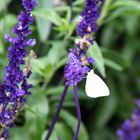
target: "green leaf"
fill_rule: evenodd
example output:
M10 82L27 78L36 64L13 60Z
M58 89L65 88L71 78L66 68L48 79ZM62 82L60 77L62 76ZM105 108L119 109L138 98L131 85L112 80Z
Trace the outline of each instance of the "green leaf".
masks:
M4 49L3 45L0 39L0 54L3 53Z
M74 1L73 5L76 6L82 5L84 2L84 0L76 0L78 1Z
M130 62L125 59L121 56L122 55L109 49L103 48L102 50L104 58L105 64L106 65L116 70L120 71L125 70L123 69L130 66Z
M110 7L110 11L111 11L109 15L108 14L108 18L104 21L107 22L108 22L120 16L125 15L125 16L128 15L140 15L140 2L139 2L132 0L128 0L127 2L124 0L118 0L114 2Z
M116 108L116 98L114 94L113 95L112 90L110 90L111 94L110 92L111 95L108 97L102 98L98 101L99 103L97 109L96 107L96 111L93 115L94 121L93 123L95 128L101 128L105 127L105 126L108 122L112 116Z
M38 16L36 18L37 26L39 34L39 36L42 42L46 42L46 40L48 37L50 33L51 29L51 22L46 19L42 18ZM45 9L50 8L51 8L53 3L53 1L51 0L38 0L38 8L47 8Z
M39 58L31 61L32 69L33 73L36 73L42 76L44 76L43 70L46 68L47 62L47 57L41 57L43 58Z
M56 123L55 127L49 139L50 140L55 140L59 139L64 140L72 140L72 133L68 127L63 123ZM46 134L47 136L48 131L45 131L42 136L42 140L45 140Z
M119 71L123 71L124 68L119 64L114 61L110 59L105 58L104 61L106 66L107 66L115 70Z
M29 137L28 133L27 135L27 130L29 130L29 129L25 127L26 128L22 127L13 127L15 128L11 129L10 134L10 140L31 140ZM34 127L34 124L33 125Z
M61 117L65 122L73 131L74 132L75 132L77 125L77 119L69 113L66 111L62 110L60 115ZM80 132L78 138L80 140L89 140L87 131L84 125L83 124L82 122L81 125Z
M57 132L55 130L55 128L51 135L49 139L50 140L57 140ZM44 131L42 135L42 139L40 140L45 140L46 136L48 132L49 131Z
M105 77L106 76L105 69L104 61L102 53L97 43L95 42L94 41L94 45L93 45L89 48L88 52L91 57L95 59L95 63L97 67L97 68L103 77Z
M49 95L55 95L53 94L57 95L61 95L59 94L63 91L64 87L65 86L53 87L50 86L47 91L46 94Z
M48 106L47 98L45 98L45 95L43 89L42 89L38 87L37 87L33 89L32 90L32 94L33 92L32 97L28 98L28 108L30 105L30 109L31 108L33 112L35 112L37 116L41 118L42 120L45 119L48 112L49 111ZM29 115L28 118L29 120Z
M133 0L127 0L127 2L124 0L116 0L118 1L114 1L110 6L110 8L111 10L116 8L120 8L121 6L123 7L127 6L125 7L139 7L140 3L140 2Z
M52 41L51 43L52 47L49 52L48 55L48 60L47 60L50 64L55 65L58 63L61 58L65 55L65 51L64 48L66 47L67 43L68 42L62 41ZM61 54L60 52L61 49Z
M12 0L1 0L0 3L0 12L1 12L6 9L6 8L11 1Z
M92 137L92 139L97 140L117 140L117 136L116 135L113 131L108 128L104 128L102 129L98 129L93 132L95 133L91 133Z
M52 48L49 51L47 56L45 57L39 58L35 60L32 60L32 68L34 73L36 73L41 76L45 78L45 82L48 83L51 79L56 70L62 66L66 63L66 60L65 49L64 49L67 44L65 41L51 41ZM61 54L60 52L61 49Z
M121 8L120 8L114 11L114 13L113 11L111 15L109 15L109 16L105 21L105 22L109 22L114 19L120 16L126 15L124 16L129 15L140 15L140 6L139 8L129 7L123 7Z
M57 123L55 127L55 131L57 132L58 137L62 140L72 140L72 133L67 126L63 123Z
M100 17L99 18L98 23L101 27L102 23L103 25L104 19L107 15L109 11L109 9L111 5L112 0L105 0L105 1L102 8Z
M9 14L7 15L3 18L0 20L0 32L1 32L4 33L2 32L6 33L10 32L11 28L17 23L17 19L15 15Z
M60 26L62 23L60 16L56 13L58 12L56 12L52 9L47 9L43 8L45 9L41 8L39 10L39 8L35 10L34 9L33 14L37 17L42 18L47 20L53 23L58 26Z

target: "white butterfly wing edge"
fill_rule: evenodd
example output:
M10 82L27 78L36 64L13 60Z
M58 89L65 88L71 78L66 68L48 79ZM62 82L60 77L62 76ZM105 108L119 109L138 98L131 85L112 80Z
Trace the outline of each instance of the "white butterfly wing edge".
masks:
M95 74L93 70L92 69L88 74L87 76L85 88L86 93L88 97L95 98L105 96L109 96L110 94L109 88L107 86L103 80L96 74Z

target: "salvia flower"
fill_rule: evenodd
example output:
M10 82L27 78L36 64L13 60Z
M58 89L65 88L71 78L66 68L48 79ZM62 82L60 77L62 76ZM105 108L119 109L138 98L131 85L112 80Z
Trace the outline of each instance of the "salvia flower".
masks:
M68 61L65 67L64 72L64 76L66 79L66 85L63 93L62 94L57 111L52 123L45 140L48 140L52 132L59 115L61 109L69 86L73 86L75 99L76 108L78 117L78 121L77 128L74 135L73 140L77 140L79 131L80 129L81 116L79 103L78 99L77 84L83 80L86 76L90 70L89 65L93 63L94 63L94 59L87 57L87 51L91 44L93 44L92 32L93 33L97 32L98 27L97 24L98 19L100 15L100 10L103 3L103 0L85 0L85 8L83 12L81 14L82 18L80 22L77 25L76 31L79 38L75 40L75 48L70 49L70 52L68 56Z
M101 5L103 4L103 0L86 0L85 3L85 8L83 12L81 14L82 18L80 22L77 25L76 32L77 30L77 35L81 36L80 37L80 39L76 39L75 44L76 44L76 48L70 50L70 52L68 56L69 60L65 68L64 76L65 76L67 82L66 83L66 84L71 85L75 85L81 81L86 75L90 70L87 66L95 61L85 55L87 50L93 42L92 33L98 32L97 31L98 27L97 22L100 15Z
M100 15L100 13L101 5L103 4L103 0L86 0L85 3L85 8L83 12L81 14L82 18L80 22L79 22L76 30L78 35L82 37L87 34L89 34L93 32L97 32L98 28L97 21Z
M120 129L119 128L117 132L118 138L120 140L136 140L140 138L140 99L136 100L136 102L137 108L136 108L131 116L132 117L126 120L125 121L122 125Z
M27 90L33 86L27 83L27 78L30 76L31 72L31 66L30 68L29 63L28 61L28 65L26 63L24 59L27 55L26 47L28 46L32 47L36 44L36 40L34 39L29 39L26 37L32 33L32 32L29 26L33 22L33 18L31 12L32 10L37 4L35 0L22 0L22 4L25 10L26 11L21 11L19 16L18 17L18 23L13 29L14 36L13 37L9 34L5 35L5 39L12 44L9 46L8 53L7 58L8 56L8 62L9 60L8 66L5 67L5 74L3 80L3 81L0 85L0 124L4 129L3 134L1 134L1 137L7 139L8 135L4 133L8 133L8 129L12 126L15 119L20 109L21 109L25 102L25 96L31 93ZM25 68L21 68L21 65L25 64ZM28 72L27 70L27 66L28 66Z
M68 61L66 68L65 66L65 71L64 75L66 79L67 78L66 84L69 85L77 85L77 83L79 83L85 76L89 70L89 69L86 65L82 64L82 60L82 59L86 59L84 60L83 61L86 61L88 64L88 62L85 57L83 53L80 54L80 51L78 55L77 54L77 49L79 48L75 48L73 49L72 49L68 56L69 59L69 63Z

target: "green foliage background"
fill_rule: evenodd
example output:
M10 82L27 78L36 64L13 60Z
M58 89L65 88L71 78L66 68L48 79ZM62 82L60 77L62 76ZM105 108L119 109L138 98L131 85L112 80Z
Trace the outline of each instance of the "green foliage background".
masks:
M82 117L82 121L83 121L79 136L79 140L117 140L116 134L116 130L120 127L122 122L131 115L134 107L134 100L139 97L140 86L139 82L140 72L140 8L140 2L137 0L105 0L105 3L103 7L99 21L99 31L96 35L95 39L95 43L89 50L89 55L95 58L97 67L96 72L97 73L104 78L110 89L111 95L108 97L93 99L86 97L84 89L85 80L78 86ZM66 1L66 5L62 7L54 7L54 0L38 0L38 7L32 12L35 17L35 23L32 27L33 31L33 37L37 39L37 44L34 50L38 56L37 60L32 61L33 73L29 81L35 86L32 90L32 96L28 97L27 104L19 116L16 121L16 127L11 130L11 136L10 140L44 140L44 138L54 115L59 98L64 86L63 70L67 59L68 49L74 47L74 40L76 37L75 30L76 24L79 19L79 14L83 8L84 0L74 0L74 15L72 24L69 24L70 17L70 10L69 1ZM4 33L10 33L12 26L17 23L17 15L21 9L20 0L1 0L0 5L0 80L2 80L3 73L3 69L7 64L7 60L6 56L9 44L4 39ZM50 140L56 140L58 137L62 140L71 140L77 124L76 114L72 88L70 88L61 113L60 118L57 124Z

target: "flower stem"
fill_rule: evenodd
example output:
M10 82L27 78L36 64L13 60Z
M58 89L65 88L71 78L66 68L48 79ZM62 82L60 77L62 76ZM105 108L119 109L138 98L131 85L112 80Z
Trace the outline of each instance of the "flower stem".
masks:
M54 118L49 130L47 135L45 139L45 140L49 140L49 138L54 128L55 124L58 119L61 109L63 105L64 100L67 93L68 87L69 86L65 86L65 88L61 96L57 110Z
M73 140L77 140L80 129L81 119L81 115L79 102L78 97L77 87L75 86L74 85L74 90L75 100L76 108L77 112L78 120L77 128L73 138Z
M2 139L7 140L9 137L9 128L4 128L2 133L0 135L0 140Z

